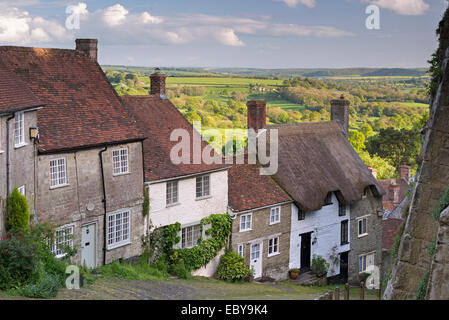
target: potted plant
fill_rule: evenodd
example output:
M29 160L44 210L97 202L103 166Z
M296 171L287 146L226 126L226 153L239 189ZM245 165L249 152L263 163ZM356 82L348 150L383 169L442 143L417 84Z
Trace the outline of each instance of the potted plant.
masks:
M292 280L294 280L298 278L299 274L299 269L295 268L289 270L289 275Z

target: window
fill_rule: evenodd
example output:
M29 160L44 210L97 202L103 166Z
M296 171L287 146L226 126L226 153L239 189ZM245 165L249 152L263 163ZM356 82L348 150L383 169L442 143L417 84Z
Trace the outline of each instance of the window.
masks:
M240 231L246 231L251 230L252 226L252 214L248 214L246 215L242 215L240 218Z
M56 229L55 234L55 236L52 244L51 245L51 252L58 258L65 256L64 249L64 248L68 246L68 247L73 248L73 243L74 227L75 226L71 225L70 226L66 226Z
M341 245L344 245L349 243L348 234L348 220L346 220L341 222Z
M281 208L279 207L274 207L276 208L271 208L270 213L270 224L275 224L280 222L280 214Z
M113 162L113 175L116 175L125 174L129 172L128 159L128 149L126 148L122 149L113 150L112 152Z
M259 259L260 255L261 248L259 243L252 245L251 246L250 254L251 260Z
M324 202L324 206L331 205L332 205L332 192L329 192L326 197Z
M359 273L361 273L366 272L369 268L370 270L370 266L374 265L374 253L369 253L371 254L361 255L359 257Z
M364 236L368 234L367 231L367 218L365 217L363 218L358 219L358 237Z
M298 209L298 221L305 220L305 211Z
M205 197L210 195L210 176L208 175L204 176L198 177L196 179L196 198L198 198Z
M130 211L126 210L108 214L108 220L107 239L108 249L112 249L130 243Z
M15 114L14 123L14 141L15 147L19 147L25 145L25 139L24 118L24 114L23 112L19 112Z
M53 188L67 185L66 170L66 165L65 158L61 158L59 159L55 159L50 161L50 187Z
M279 254L279 237L274 238L270 239L269 238L268 252L268 256L270 256L274 255Z
M369 188L367 188L369 187L365 188L363 194L363 198L366 198L369 193Z
M244 248L242 244L241 244L239 245L238 246L238 254L242 257L244 257Z
M171 181L166 183L166 204L168 205L172 205L178 203L178 181Z
M25 186L22 186L18 188L18 190L20 194L25 196L26 194Z
M198 244L198 241L200 237L201 233L201 229L200 224L192 226L186 227L182 229L182 248L190 248Z
M346 204L340 203L339 206L339 216L345 216L346 214Z

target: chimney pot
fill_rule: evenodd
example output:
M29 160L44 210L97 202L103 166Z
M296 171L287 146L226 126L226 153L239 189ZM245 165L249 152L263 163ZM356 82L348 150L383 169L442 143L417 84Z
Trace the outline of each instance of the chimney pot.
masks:
M98 40L96 39L76 39L76 50L84 53L97 63L98 47Z
M350 101L346 100L344 95L342 94L339 99L331 100L331 120L335 120L338 121L343 128L343 131L346 137L348 137L349 119L349 109Z
M256 133L260 130L265 128L266 126L266 102L263 100L252 100L247 102L247 121L248 129L252 128L254 129Z
M161 72L159 68L155 68L155 72L154 73L150 75L151 89L151 95L155 95L159 96L164 99L166 98L165 91L166 83L166 79L167 75L162 73Z
M377 169L370 167L367 168L371 171L371 172L375 179L377 179L377 173L378 173Z
M400 178L406 180L408 183L411 177L411 167L404 163L403 165L399 167Z

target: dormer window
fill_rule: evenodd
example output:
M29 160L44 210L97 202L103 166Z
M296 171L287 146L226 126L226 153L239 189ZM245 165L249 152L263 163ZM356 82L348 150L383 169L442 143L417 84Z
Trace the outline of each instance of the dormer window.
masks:
M324 206L331 205L332 205L332 192L329 192L326 197L324 202Z
M15 148L21 147L25 145L25 131L24 116L24 112L18 112L15 114L14 121L14 142Z

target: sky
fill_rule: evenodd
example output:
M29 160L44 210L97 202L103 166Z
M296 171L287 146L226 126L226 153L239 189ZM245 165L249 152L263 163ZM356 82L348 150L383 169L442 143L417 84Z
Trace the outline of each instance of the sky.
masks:
M158 67L236 67L259 68L336 68L359 67L391 67L404 68L427 67L427 61L438 45L435 30L448 4L447 0L120 0L113 1L97 0L67 1L37 0L0 0L0 45L13 45L39 47L74 48L76 38L97 38L99 42L99 63L106 64ZM371 22L379 21L378 29L368 29L366 25L367 18ZM374 5L378 10L378 16L372 16L377 11L367 10Z

